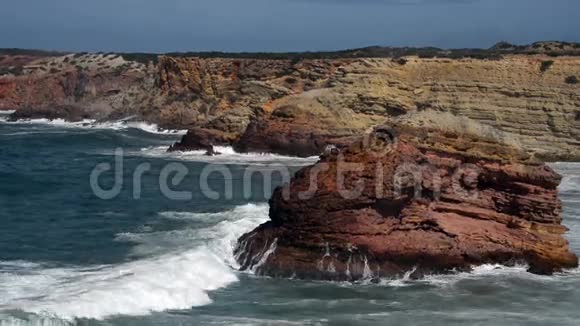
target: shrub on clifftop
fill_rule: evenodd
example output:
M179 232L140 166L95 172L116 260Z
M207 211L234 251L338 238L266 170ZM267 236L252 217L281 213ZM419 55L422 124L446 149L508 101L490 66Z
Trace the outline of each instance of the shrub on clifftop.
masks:
M566 78L565 81L568 84L577 84L578 82L578 78L575 76L570 76Z
M540 71L543 73L547 71L551 68L554 63L554 61L552 60L548 60L546 61L542 61L540 68Z

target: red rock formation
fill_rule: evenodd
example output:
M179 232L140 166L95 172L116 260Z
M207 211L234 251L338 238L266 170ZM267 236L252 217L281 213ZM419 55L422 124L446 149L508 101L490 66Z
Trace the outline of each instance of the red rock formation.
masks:
M0 110L5 110L15 108L19 106L16 102L17 99L14 96L16 88L16 83L12 80L6 80L0 79Z
M414 270L413 276L469 269L473 265L492 263L510 264L527 263L533 273L548 273L578 266L578 259L569 249L563 235L567 230L561 223L561 208L557 188L561 178L550 168L510 145L510 140L491 128L479 126L465 119L456 119L449 116L433 120L420 117L398 122L392 131L380 130L342 151L323 156L318 164L299 171L289 185L277 189L270 202L270 221L240 239L236 255L243 269L253 269L259 273L272 276L351 281L363 278L393 277Z
M249 124L243 135L234 144L234 149L239 152L275 153L300 157L308 157L320 155L329 145L343 148L354 140L350 135L346 134L342 135L337 130L331 131L328 125L322 124L315 119L309 119L308 115L300 116L285 118L270 116L257 119Z
M311 60L296 62L288 60L232 59L206 59L193 57L181 58L161 56L158 64L159 86L163 92L175 96L195 96L208 103L216 105L217 109L224 110L239 107L261 108L272 100L286 96L303 92L307 90L324 86L336 70L336 66L341 66L341 61L323 60Z

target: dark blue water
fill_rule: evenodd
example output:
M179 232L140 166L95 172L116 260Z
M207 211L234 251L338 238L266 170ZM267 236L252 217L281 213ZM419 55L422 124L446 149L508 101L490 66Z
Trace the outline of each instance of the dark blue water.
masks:
M237 237L268 219L268 184L259 173L250 178L252 192L244 194L244 175L249 170L270 171L284 165L292 172L314 161L265 155L238 155L225 148L223 157L210 158L198 153L167 155L164 151L179 135L151 133L152 129L113 125L96 127L40 124L10 124L0 122L0 325L303 325L464 325L578 325L580 318L580 273L576 271L551 277L535 276L525 272L525 267L481 266L472 273L434 277L419 281L386 280L381 284L339 284L267 279L237 272L231 249ZM568 236L575 251L580 254L580 164L557 164L556 168L566 176L561 189L565 205L565 222L571 230ZM91 186L90 174L99 163L115 163L115 148L123 148L123 187L118 195L108 200L100 199ZM174 200L163 194L159 179L161 172L170 162L182 165L189 171L184 180L170 189L191 192L191 200ZM203 194L199 179L208 163L224 167L231 173L233 199L224 200L226 185L221 174L210 174L208 183L222 198L213 200ZM142 177L140 198L134 197L133 171L144 162L151 167ZM108 171L98 180L105 189L114 184L114 173ZM274 172L271 184L282 183L282 176Z

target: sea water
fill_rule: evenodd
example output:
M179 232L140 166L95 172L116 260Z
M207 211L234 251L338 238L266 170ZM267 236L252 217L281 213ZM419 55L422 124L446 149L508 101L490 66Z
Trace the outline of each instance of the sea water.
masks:
M362 284L318 282L265 278L238 272L233 250L236 238L268 220L268 186L261 177L251 178L252 193L245 193L243 185L248 168L255 170L284 166L292 173L304 166L315 162L316 158L302 159L265 154L237 154L230 148L220 148L221 156L209 157L200 152L167 154L165 150L183 132L163 131L151 125L121 122L106 125L88 121L73 124L37 120L24 123L0 122L0 325L351 325L580 325L580 273L576 270L553 276L538 276L527 273L525 267L479 266L472 272L413 280L407 278ZM564 223L571 229L567 236L575 253L580 253L580 164L561 163L553 165L564 177L560 190L564 204ZM118 195L106 200L99 198L91 186L90 175L97 165L104 163L114 165L116 148L123 148L123 186ZM208 164L225 167L230 171L233 184L232 198L215 200L203 195L198 179ZM169 199L160 189L159 174L170 163L184 165L189 173L176 188L193 193L190 200ZM143 174L139 196L135 196L132 170L145 162L151 168ZM225 187L222 175L210 174L208 185L218 193ZM105 173L101 182L105 188L113 183L113 175ZM284 181L282 175L274 174L271 182L275 187Z

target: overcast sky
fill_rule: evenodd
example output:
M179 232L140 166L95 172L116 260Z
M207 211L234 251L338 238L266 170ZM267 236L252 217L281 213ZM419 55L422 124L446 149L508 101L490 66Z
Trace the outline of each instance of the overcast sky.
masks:
M522 44L540 40L580 41L580 0L92 0L0 0L0 47L39 48L43 49L97 51L141 51L154 52L215 50L226 51L292 51L346 49L371 45L461 47L488 47L501 40Z

